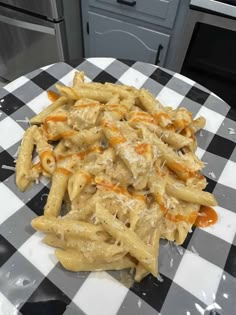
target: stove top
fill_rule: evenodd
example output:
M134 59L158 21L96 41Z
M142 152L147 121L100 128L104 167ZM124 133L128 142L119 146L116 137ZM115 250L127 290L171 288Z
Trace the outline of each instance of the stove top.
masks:
M206 12L212 14L220 15L231 18L236 19L236 0L191 0L190 3L190 8Z

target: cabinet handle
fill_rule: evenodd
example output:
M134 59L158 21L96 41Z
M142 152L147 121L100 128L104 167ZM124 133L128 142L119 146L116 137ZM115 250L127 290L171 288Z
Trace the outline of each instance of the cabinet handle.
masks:
M164 47L160 44L158 48L156 56L155 65L158 65L160 62L160 55L161 51Z
M117 3L124 4L130 6L135 6L136 5L136 1L133 1L129 2L131 1L121 0L117 0Z

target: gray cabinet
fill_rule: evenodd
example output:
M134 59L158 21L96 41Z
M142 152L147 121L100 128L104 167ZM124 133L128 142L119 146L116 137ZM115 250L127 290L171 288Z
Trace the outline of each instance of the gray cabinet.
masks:
M84 49L85 57L110 57L137 60L151 63L174 69L175 52L179 39L178 34L182 33L182 29L189 5L190 0L81 0L83 27Z
M123 58L144 61L163 66L167 50L170 36L166 34L148 29L128 23L126 23L120 20L91 12L88 13L89 27L89 34L88 38L89 42L88 56L108 57L111 56L118 58Z
M120 3L116 0L89 0L89 5L93 7L102 9L107 11L114 12L123 16L126 16L144 21L151 23L157 24L162 26L170 28L173 26L176 14L178 8L179 0L135 0L137 1L130 0L126 0L130 5Z

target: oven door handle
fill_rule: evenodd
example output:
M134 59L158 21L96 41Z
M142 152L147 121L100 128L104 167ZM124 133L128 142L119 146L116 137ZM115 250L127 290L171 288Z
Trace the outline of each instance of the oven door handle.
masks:
M45 26L32 23L19 20L10 18L2 15L0 15L0 22L14 26L30 30L35 31L42 33L50 34L51 35L55 35L55 29L50 27Z

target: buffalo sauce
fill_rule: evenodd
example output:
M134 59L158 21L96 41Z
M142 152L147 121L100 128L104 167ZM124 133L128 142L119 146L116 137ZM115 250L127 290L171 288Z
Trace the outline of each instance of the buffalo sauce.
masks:
M216 212L213 208L206 206L201 206L198 217L197 218L194 225L198 227L207 227L212 225L216 223L218 219L218 216Z
M97 180L96 184L98 189L103 190L111 191L115 193L127 196L127 197L142 201L145 201L146 199L144 195L140 194L133 194L128 191L125 187L118 186L117 184L114 184L105 180Z
M143 143L138 145L135 147L136 154L137 153L141 155L147 152L148 150L149 144Z
M49 100L53 102L55 102L60 96L60 95L53 91L48 91L47 94Z

